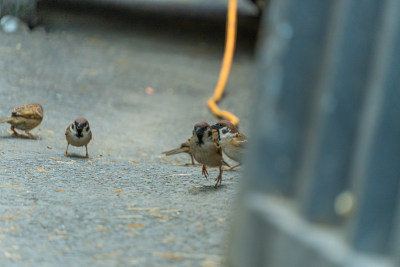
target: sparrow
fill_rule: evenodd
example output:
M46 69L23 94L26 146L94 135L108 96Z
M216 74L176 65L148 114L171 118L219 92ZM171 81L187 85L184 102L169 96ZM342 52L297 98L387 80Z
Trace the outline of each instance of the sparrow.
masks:
M195 160L202 164L202 173L207 179L208 173L206 166L213 167L219 167L219 174L215 181L217 181L214 187L217 188L221 184L222 180L222 172L223 174L222 165L231 166L223 160L222 149L219 145L216 139L214 138L212 130L210 126L207 122L201 121L196 123L194 127L193 134L189 141L190 145L190 150Z
M68 154L68 149L69 145L75 146L79 147L84 146L86 147L86 158L88 158L88 150L87 146L90 141L92 137L92 133L89 126L89 123L85 118L81 117L76 119L74 119L76 120L67 127L65 134L67 142L67 147L65 151L65 156L69 155Z
M23 135L19 134L15 129L23 130L29 137L33 139L37 139L38 138L29 133L29 131L38 126L41 122L43 118L43 109L41 105L37 103L33 103L31 104L27 104L16 108L11 112L11 116L0 120L0 123L7 123L11 124L11 130L13 131L13 135L15 135L19 137L23 137Z
M219 144L222 148L223 152L230 158L235 161L239 163L227 170L232 170L238 166L243 163L244 153L248 142L248 138L243 134L239 132L237 128L231 122L227 120L221 120L210 127L218 131L218 140Z
M195 165L193 156L190 150L190 137L188 140L180 145L180 148L178 148L171 150L163 152L161 153L164 154L167 156L168 156L181 153L186 153L190 155L192 163L191 164L191 165Z

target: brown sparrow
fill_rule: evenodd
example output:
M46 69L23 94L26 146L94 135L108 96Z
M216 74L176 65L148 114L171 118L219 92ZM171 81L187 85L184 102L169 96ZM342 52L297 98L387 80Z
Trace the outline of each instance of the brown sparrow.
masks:
M43 118L43 109L41 105L37 103L31 103L33 104L28 104L15 108L12 112L10 117L6 118L0 120L0 123L7 123L11 124L11 129L13 132L13 134L19 137L23 137L23 135L19 134L15 129L23 130L29 137L33 139L37 139L38 138L29 133L29 131L38 126L41 122Z
M243 134L239 132L237 128L231 122L227 120L222 120L211 126L212 129L216 129L218 132L218 140L219 144L222 148L223 152L230 158L239 163L239 164L234 166L227 170L231 170L239 166L243 161L243 155L248 143L248 138Z
M193 135L190 139L190 150L193 156L199 163L203 164L202 169L202 174L207 178L208 174L206 166L213 167L219 167L220 172L216 179L217 181L214 187L216 187L221 184L222 180L222 166L223 164L230 167L223 159L222 154L222 149L214 138L212 130L209 124L203 121L202 121L195 124L193 132Z
M190 150L190 140L189 138L186 142L181 144L180 148L178 148L171 150L163 152L161 153L164 154L167 156L168 156L181 153L186 153L190 155L192 163L191 164L191 165L195 165L194 161L193 156Z
M67 142L67 147L65 152L65 156L69 155L68 154L68 149L69 145L80 147L81 146L85 146L86 148L86 158L88 158L88 151L87 146L90 141L92 137L92 134L89 126L89 122L84 118L80 117L81 118L74 119L76 120L67 127L65 134Z

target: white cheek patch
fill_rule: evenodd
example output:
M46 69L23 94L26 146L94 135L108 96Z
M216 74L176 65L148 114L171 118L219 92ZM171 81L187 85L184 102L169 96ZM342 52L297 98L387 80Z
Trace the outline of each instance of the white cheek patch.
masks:
M76 133L75 128L76 127L72 124L70 127L70 131L74 134Z
M231 138L236 136L238 134L235 134L231 133L227 127L225 127L220 130L220 135L221 139L224 138Z

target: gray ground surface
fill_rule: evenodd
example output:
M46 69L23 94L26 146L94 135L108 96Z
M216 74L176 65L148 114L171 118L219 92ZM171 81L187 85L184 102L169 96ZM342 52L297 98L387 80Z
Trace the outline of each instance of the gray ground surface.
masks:
M201 168L183 166L190 158L184 155L167 158L159 153L175 147L190 136L194 123L199 120L216 121L205 106L217 80L224 46L224 9L220 3L213 6L167 5L157 8L140 3L121 10L94 9L41 9L42 22L47 26L30 31L7 35L0 32L0 117L6 117L14 106L37 101L44 106L45 117L40 127L32 132L42 140L30 140L11 137L8 125L0 125L0 266L20 265L43 266L137 265L143 266L222 266L226 238L241 171L224 173L222 186L216 190L212 187L218 171L211 168L209 180L201 176ZM252 89L252 46L256 22L248 8L241 8L238 49L226 95L220 106L240 116L242 132L247 132L249 107ZM93 139L89 146L90 159L82 159L84 148L69 148L74 157L63 156L66 145L64 134L66 127L76 116L85 116L91 124ZM154 87L154 94L146 95L146 87Z

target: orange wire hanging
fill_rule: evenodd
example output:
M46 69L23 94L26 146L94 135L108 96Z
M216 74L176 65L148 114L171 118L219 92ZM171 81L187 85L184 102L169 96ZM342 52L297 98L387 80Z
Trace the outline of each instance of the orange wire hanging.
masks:
M225 49L221 68L218 81L216 87L215 87L213 96L207 101L207 104L212 113L218 117L221 117L229 120L233 125L238 125L239 119L232 113L225 110L220 110L217 104L221 99L228 79L232 63L235 47L236 36L237 28L237 0L229 0L227 13L226 36Z

